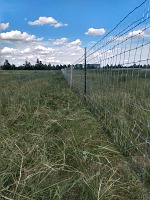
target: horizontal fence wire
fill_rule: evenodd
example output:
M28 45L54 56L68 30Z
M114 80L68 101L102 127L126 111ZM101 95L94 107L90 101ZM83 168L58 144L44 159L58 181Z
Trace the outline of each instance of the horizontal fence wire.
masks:
M145 0L133 10L99 41L86 51L86 53L80 58L69 68L63 69L62 71L68 83L75 92L77 92L82 99L86 98L86 103L88 107L95 115L106 132L122 154L129 160L132 167L146 185L150 185L150 8L150 0ZM86 94L85 93L85 85L86 87ZM85 67L86 69L86 75L85 72Z

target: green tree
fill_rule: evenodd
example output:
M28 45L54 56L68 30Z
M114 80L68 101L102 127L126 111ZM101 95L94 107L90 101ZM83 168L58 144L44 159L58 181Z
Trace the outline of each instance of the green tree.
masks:
M4 65L3 63L2 69L6 70L10 70L11 69L11 65L8 60L5 60Z
M26 64L23 64L25 70L29 70L32 69L31 63L26 60L25 63Z
M39 70L43 70L45 68L42 62L42 60L41 62L38 58L35 65L35 69Z

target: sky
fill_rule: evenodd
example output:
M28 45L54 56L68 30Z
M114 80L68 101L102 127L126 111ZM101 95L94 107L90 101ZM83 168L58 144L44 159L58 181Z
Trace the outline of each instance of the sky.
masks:
M137 6L143 2L143 0L71 0L0 0L0 65L3 64L6 59L17 66L23 64L26 60L35 65L37 58L46 64L50 63L55 65L58 64L73 64L84 52L85 47L89 48L107 34L110 30L114 28L118 22Z

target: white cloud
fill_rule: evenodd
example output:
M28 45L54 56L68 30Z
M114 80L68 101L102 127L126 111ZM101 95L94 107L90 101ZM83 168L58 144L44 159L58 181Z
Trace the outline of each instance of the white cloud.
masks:
M84 34L88 35L92 35L96 36L97 35L101 35L105 34L105 29L103 28L97 29L93 28L89 28L87 32Z
M73 41L68 44L69 47L80 46L82 43L80 39L76 39L78 40Z
M63 26L68 26L68 24L64 24L60 22L59 22L55 19L51 17L39 17L39 19L34 21L29 21L28 24L31 25L43 25L47 24L51 26L54 26L56 28Z
M84 49L82 49L81 45L82 41L79 39L72 41L68 42L68 38L59 38L55 40L50 39L49 41L26 42L22 42L21 45L16 45L16 41L15 43L11 43L11 49L8 45L7 41L3 40L3 44L5 45L6 43L6 46L2 48L0 53L1 55L0 60L0 64L4 63L5 59L8 59L10 63L13 63L17 65L21 65L25 63L25 59L32 63L30 64L35 64L37 58L42 61L42 62L47 64L50 63L55 65L58 64L70 64L77 60L84 53ZM7 38L8 40L8 35Z
M16 52L17 51L13 48L5 47L1 50L1 54L11 54Z
M26 54L31 52L31 48L28 47L26 48L19 52L23 53L21 54Z
M66 38L59 38L61 39L57 39L52 43L55 45L61 45L68 41L68 39Z
M21 42L19 41L27 42L40 41L44 39L42 38L38 38L34 35L29 35L29 34L25 32L21 33L20 31L16 30L14 31L7 32L5 33L1 33L0 35L0 39L5 41L12 42L18 42L16 41Z
M127 34L123 36L119 37L113 37L111 36L110 38L112 42L115 41L123 41L127 40L131 38L133 39L140 38L150 38L150 34L148 34L144 31L139 29L140 30L135 30L131 32L130 32Z
M64 26L68 26L68 24L58 23L57 22L54 26L54 28L58 28Z
M53 53L55 50L55 49L49 47L45 47L41 45L36 46L33 50L34 52L34 53L46 55L47 54Z
M140 30L135 31L129 32L127 37L143 37L141 38L146 37L150 37L150 35L147 35L144 31Z
M101 52L95 52L93 55L93 56L98 58L101 57L102 57L102 56Z
M53 25L51 24L56 24L57 22L54 18L50 17L39 17L39 19L32 22L33 21L29 21L28 24L31 25L41 25L48 24Z
M9 27L9 23L0 23L0 30L5 30Z

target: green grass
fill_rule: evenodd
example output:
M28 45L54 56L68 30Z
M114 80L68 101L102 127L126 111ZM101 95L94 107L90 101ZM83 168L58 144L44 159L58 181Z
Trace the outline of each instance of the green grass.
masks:
M59 71L0 71L0 143L0 199L13 200L131 200L148 200L149 198L133 171L129 168L127 163L109 140L100 125L83 104L81 100L74 95L67 85L63 77Z
M87 84L86 103L88 107L91 111L97 118L102 126L104 131L108 134L111 139L113 143L115 143L118 149L126 158L130 160L131 165L140 177L141 181L149 187L150 187L150 175L149 171L150 165L150 70L142 69L101 69L91 70L87 69L87 78L86 82ZM82 100L84 96L84 70L73 70L73 89L78 92L78 93ZM70 74L70 71L68 71L68 79Z

